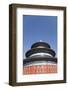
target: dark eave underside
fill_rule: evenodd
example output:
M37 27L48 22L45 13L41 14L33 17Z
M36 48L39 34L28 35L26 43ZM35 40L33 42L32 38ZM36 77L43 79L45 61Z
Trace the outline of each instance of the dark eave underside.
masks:
M57 58L53 57L37 57L33 58L28 58L23 60L23 63L24 65L32 62L32 63L36 61L40 62L41 61L49 61L57 63Z

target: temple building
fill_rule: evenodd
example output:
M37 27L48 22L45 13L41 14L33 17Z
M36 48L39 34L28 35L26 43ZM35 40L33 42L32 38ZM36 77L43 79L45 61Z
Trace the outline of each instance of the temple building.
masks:
M54 50L50 48L52 47L47 43L40 41L41 42L37 42L32 45L30 50L29 50L25 53L26 59L23 60L23 73L24 75L35 74L44 74L57 73L57 58L55 56L56 54Z

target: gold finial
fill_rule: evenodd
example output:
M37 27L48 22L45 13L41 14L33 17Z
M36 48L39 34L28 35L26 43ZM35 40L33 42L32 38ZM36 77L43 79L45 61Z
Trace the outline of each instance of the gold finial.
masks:
M39 41L42 42L42 40Z

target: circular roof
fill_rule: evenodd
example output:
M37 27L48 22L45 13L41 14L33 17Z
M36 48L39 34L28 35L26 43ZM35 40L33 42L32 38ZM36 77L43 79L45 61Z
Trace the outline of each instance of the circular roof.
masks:
M49 57L42 57L36 58L38 57L34 58L28 58L23 60L23 63L24 65L29 64L36 62L36 63L43 62L44 60L45 64L47 62L54 63L52 62L57 63L57 58L53 57L47 58Z
M31 49L36 48L40 46L43 47L50 48L50 45L48 43L42 42L38 42L34 43L31 47Z
M55 53L52 49L48 48L32 48L34 49L30 49L30 50L26 52L26 57L28 57L32 55L32 54L44 52L44 53L48 53L52 55L54 58L55 54Z

